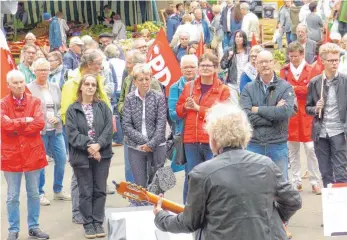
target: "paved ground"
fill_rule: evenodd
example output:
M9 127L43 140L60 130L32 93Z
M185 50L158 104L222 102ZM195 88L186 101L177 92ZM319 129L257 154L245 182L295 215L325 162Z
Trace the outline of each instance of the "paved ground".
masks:
M304 192L302 193L303 201L303 208L294 216L290 222L289 227L293 234L293 240L317 240L334 239L332 238L323 238L323 229L319 226L322 222L321 197L313 195L310 191L309 183L306 179L304 182ZM71 202L57 201L52 200L50 206L41 207L40 223L42 229L50 234L51 239L62 240L75 240L84 239L82 227L71 222ZM115 155L112 162L110 171L109 182L113 180L119 181L124 179L123 147L114 148ZM8 226L6 208L6 183L2 174L1 177L1 240L6 239ZM27 214L26 198L25 194L24 181L22 181L22 188L20 200L21 220L21 228L20 239L28 239L26 218ZM176 187L166 194L166 197L177 202L182 202L183 173L177 174L178 183ZM53 183L53 163L51 162L46 170L46 184L45 188L48 199L52 199L53 196L51 187ZM124 207L128 205L127 201L116 194L114 195L108 195L106 207ZM64 184L64 189L68 191L71 177L71 167L67 165L66 170ZM347 240L347 237L340 237L341 240Z

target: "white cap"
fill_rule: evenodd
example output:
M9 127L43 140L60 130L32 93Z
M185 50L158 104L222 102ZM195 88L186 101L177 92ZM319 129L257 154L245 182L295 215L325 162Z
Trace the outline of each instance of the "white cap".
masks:
M332 32L330 35L331 40L341 40L342 39L341 34L336 32Z
M70 40L69 46L78 45L84 45L84 42L78 37L72 37Z

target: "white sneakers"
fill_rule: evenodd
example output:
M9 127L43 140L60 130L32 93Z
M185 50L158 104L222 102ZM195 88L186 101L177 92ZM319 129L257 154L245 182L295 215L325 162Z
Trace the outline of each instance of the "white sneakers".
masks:
M55 193L54 194L54 198L52 199L57 200L71 201L71 195L67 193L62 191L63 192ZM45 206L46 206L50 205L50 201L46 198L44 194L41 194L40 197L40 205Z

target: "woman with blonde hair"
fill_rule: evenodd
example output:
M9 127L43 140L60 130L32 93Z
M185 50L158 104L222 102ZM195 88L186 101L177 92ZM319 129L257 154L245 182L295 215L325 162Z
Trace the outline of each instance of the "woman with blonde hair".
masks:
M252 128L244 111L237 105L229 103L218 103L209 110L206 116L205 128L209 137L209 145L215 157L197 166L190 172L187 202L183 212L177 215L173 215L161 209L161 199L154 208L155 224L160 230L175 233L182 233L195 232L199 239L255 239L259 240L278 239L288 239L281 221L288 221L301 207L301 196L284 177L277 165L270 158L245 150L252 135Z
M197 43L200 39L199 31L198 31L197 27L192 24L192 20L193 20L192 16L189 14L184 14L182 18L182 24L178 26L170 44L171 47L174 47L179 44L179 37L181 32L187 32L190 34L190 38L189 42L193 41L197 41Z

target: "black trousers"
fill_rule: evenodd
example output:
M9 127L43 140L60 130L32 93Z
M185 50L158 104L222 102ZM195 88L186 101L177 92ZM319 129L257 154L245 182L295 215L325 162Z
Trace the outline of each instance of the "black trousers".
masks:
M341 134L331 137L323 138L319 138L319 142L314 142L315 151L318 161L319 165L319 169L321 173L323 182L323 186L326 188L328 184L333 183L347 183L347 169L346 171L347 163L347 146L345 134L341 132Z
M109 172L110 163L110 159L103 159L99 162L95 160L90 159L90 168L74 168L74 172L76 176L79 190L79 209L82 216L84 222L84 226L93 223L98 223L102 224L104 220L105 214L106 191L107 179Z

